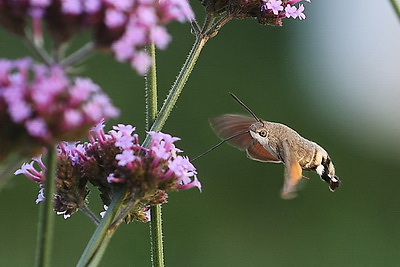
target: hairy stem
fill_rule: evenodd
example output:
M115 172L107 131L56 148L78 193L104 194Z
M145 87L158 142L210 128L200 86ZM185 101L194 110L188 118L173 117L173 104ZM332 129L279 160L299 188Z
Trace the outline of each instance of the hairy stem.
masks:
M97 225L98 225L100 221L96 215L92 212L86 204L82 206L79 209L86 215Z
M151 206L150 212L150 216L151 220L150 223L151 245L151 258L152 266L155 266L160 267L164 266L163 245L162 217L161 212L162 208L161 204L156 204L158 205Z
M147 47L148 52L152 59L152 65L150 69L149 73L146 74L145 78L146 108L146 130L149 131L151 125L154 121L157 115L158 108L157 97L157 84L156 61L156 50L154 44L152 44Z
M46 177L44 189L45 200L41 205L39 214L38 235L37 242L36 259L35 266L39 267L43 267L50 266L51 255L53 239L54 222L53 201L53 197L55 189L55 184L56 162L56 151L54 147L48 147L47 163L46 164L47 168L46 173Z
M125 189L121 187L116 189L114 195L113 199L104 216L91 238L80 259L77 266L81 267L88 266L96 266L100 261L104 253L105 249L109 242L112 236L116 229L109 230L109 228L113 222L119 211L122 205L123 200L125 195Z
M202 49L209 38L208 36L200 36L202 37L197 37L195 42L177 78L174 83L155 120L150 129L150 131L155 131L157 132L161 130L169 116L177 101L196 63ZM147 135L145 141L143 142L143 146L148 146L150 141L150 137L151 136Z
M149 72L146 76L146 128L148 132L150 129L150 125L152 125L156 119L158 106L157 99L157 84L156 61L156 53L154 43L148 47L148 51L152 59L152 65ZM162 223L161 210L161 205L160 204L151 206L150 236L151 246L151 259L152 265L160 267L164 266L163 243ZM153 213L155 214L153 218Z

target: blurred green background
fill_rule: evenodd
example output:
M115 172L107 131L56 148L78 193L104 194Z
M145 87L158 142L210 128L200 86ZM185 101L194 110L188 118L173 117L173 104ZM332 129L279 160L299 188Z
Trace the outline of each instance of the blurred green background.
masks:
M399 266L400 262L400 159L400 53L400 25L387 0L381 3L378 9L375 1L341 1L316 1L306 5L306 21L284 20L284 27L261 26L254 20L235 20L223 27L217 36L208 42L177 104L163 131L182 138L176 145L192 158L219 142L207 123L209 118L224 113L245 113L243 109L229 97L228 92L234 92L263 119L285 123L307 138L320 144L327 150L333 160L342 185L335 193L330 193L327 186L315 173L305 173L311 179L304 182L297 198L289 201L280 199L279 194L283 181L283 165L262 163L249 160L243 153L226 144L195 162L203 187L202 194L195 189L170 193L168 204L163 206L166 265L171 266ZM38 187L23 176L13 177L0 194L0 206L2 218L0 225L0 266L33 266L35 249L38 207L35 203ZM144 101L143 80L126 64L116 63L110 55L96 55L89 60L79 75L89 76L107 92L122 112L121 118L107 125L118 122L134 124L143 141L144 131ZM113 238L100 266L150 266L149 224L136 223L122 225ZM66 220L57 215L53 261L53 266L74 266L95 228L85 216L79 213ZM167 50L158 52L159 102L160 106L194 40L187 24L172 23L169 28L174 39ZM24 56L29 52L20 39L0 29L0 57L16 58ZM91 195L91 205L97 213L102 209L94 189ZM191 1L199 19L203 17L202 8L197 1Z

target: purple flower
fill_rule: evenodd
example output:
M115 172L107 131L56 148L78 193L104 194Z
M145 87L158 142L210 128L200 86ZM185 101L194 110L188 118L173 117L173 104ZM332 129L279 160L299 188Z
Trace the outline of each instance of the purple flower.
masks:
M107 180L108 183L120 183L124 181L124 180L120 178L116 178L114 175L114 173L112 173L108 175Z
M285 8L285 13L287 18L293 17L294 19L297 18L298 15L296 11L297 11L297 8L295 6L291 6L289 3Z
M46 124L46 122L41 118L33 118L35 119L27 120L25 124L28 133L34 137L38 137L42 139L46 139L50 138Z
M142 75L146 74L147 70L148 70L152 63L150 56L145 52L143 51L137 51L133 56L131 60L131 66L136 69L138 73Z
M61 1L61 7L62 12L67 14L76 15L80 14L83 10L80 1L74 0L65 0Z
M15 175L22 174L29 178L30 179L40 184L40 189L36 200L36 204L37 204L45 199L44 194L44 189L43 184L45 180L45 174L46 168L42 161L41 156L34 158L32 159L34 160L29 163L23 163L23 164L20 169L14 172ZM39 171L33 166L35 161L41 170Z
M123 149L129 149L133 147L134 136L122 136L115 142L115 146L119 147Z
M136 203L126 218L127 222L134 219L145 222L150 220L148 212L151 205L160 204L167 202L167 191L185 189L197 187L201 190L201 185L197 177L197 171L188 158L178 155L182 151L173 144L180 139L161 132L149 132L152 138L148 149L139 144L138 135L134 134L135 126L119 124L105 134L103 120L91 129L89 135L89 142L84 143L76 142L63 142L58 145L57 154L56 192L54 196L54 209L56 213L67 218L87 203L88 190L86 185L88 182L99 189L100 195L106 210L114 195L115 184L126 187L127 191L125 203L131 202ZM37 203L43 200L44 173L46 169L40 157L29 163L25 163L15 174L23 174L39 184L41 188L37 199ZM39 168L34 168L35 161Z
M108 208L108 206L107 205L103 205L104 211L100 212L99 214L102 219L105 215Z
M133 155L133 151L129 150L124 150L121 154L117 154L116 157L117 162L118 160L118 165L121 166L125 166L134 161L137 158Z
M29 105L23 100L22 100L15 99L8 102L12 104L8 106L8 111L10 115L10 116L14 122L19 123L27 119L32 113L32 111Z
M198 187L201 192L201 185L197 178L196 174L197 174L196 170L187 157L177 156L175 159L169 162L168 166L171 171L174 172L175 176L179 178L178 183L179 184L178 188L183 189L185 189L193 187ZM193 177L193 182L192 180L190 177Z
M42 186L41 189L39 191L37 198L35 202L37 204L45 200L44 192L44 188Z
M302 20L306 18L305 14L303 13L304 9L304 6L301 4L300 4L298 9L297 9L296 13L299 19Z
M287 1L275 0L262 0L262 4L260 8L261 13L257 15L260 23L265 24L275 25L282 26L282 18L295 18L299 17L301 21L305 16L302 12L304 8L303 4L298 7L293 6L303 0L291 0ZM302 10L299 12L300 7ZM306 1L309 2L311 1Z
M44 181L44 177L43 173L38 171L33 167L34 161L33 161L29 163L23 163L22 167L13 173L16 175L21 174L23 174L29 178L36 182L40 182Z
M167 23L174 21L185 22L194 20L194 14L187 0L142 0L138 1L128 0L56 0L13 0L0 4L0 13L3 17L0 21L6 28L22 36L27 27L26 22L32 18L33 32L36 40L43 40L42 26L46 24L49 35L59 42L67 41L82 29L92 30L97 48L111 48L118 61L127 61L141 74L145 74L151 63L143 47L154 41L155 45L160 49L165 49L171 39L165 27ZM57 14L52 16L47 14Z
M25 146L28 156L35 156L42 146L52 145L64 140L75 140L85 133L88 129L105 118L116 117L119 111L112 105L110 100L90 78L76 78L73 82L69 79L60 66L47 67L42 65L34 65L30 59L21 59L12 61L0 59L0 116L3 120L0 135L0 140L9 140L8 144L3 144L0 154L0 162L16 148Z
M284 9L282 5L282 1L278 0L279 1L275 0L269 0L266 4L267 9L273 10L271 11L276 15L278 15L279 11L282 11Z
M155 44L155 45L161 49L165 49L172 38L170 36L164 27L157 26L155 27L154 27L151 33L151 39Z
M105 23L107 27L112 28L120 27L124 25L126 23L127 17L123 12L113 9L109 9L106 11L105 18Z
M122 136L130 136L133 132L134 130L135 132L135 127L134 127L131 125L118 124L117 126L113 126L113 129L122 133Z

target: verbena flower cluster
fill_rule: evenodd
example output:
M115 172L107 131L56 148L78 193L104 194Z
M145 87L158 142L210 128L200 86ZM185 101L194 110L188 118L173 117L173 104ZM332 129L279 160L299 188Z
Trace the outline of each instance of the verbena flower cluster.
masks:
M166 203L167 197L166 191L197 187L201 190L201 185L196 176L196 170L187 157L179 156L180 151L173 143L180 139L163 133L149 132L152 138L148 149L141 146L137 134L133 134L135 128L130 125L119 124L106 134L103 129L104 125L100 123L90 131L89 142L83 143L68 143L64 142L59 145L57 159L56 190L54 208L58 214L62 214L66 218L86 204L88 192L87 183L89 182L100 190L100 196L105 206L110 204L116 187L122 185L128 189L125 199L125 203L135 203L129 213L126 222L134 219L145 221L149 220L145 213L150 205ZM35 158L30 164L25 163L15 174L24 174L29 178L39 183L42 188L39 193L37 202L43 201L43 185L46 168L40 158ZM35 161L40 169L36 169L34 165Z
M98 48L111 49L118 61L128 61L139 73L144 74L151 64L151 60L142 47L153 42L160 49L165 49L171 38L164 25L172 21L178 21L182 22L194 19L194 14L187 0L0 0L0 24L16 34L23 35L29 20L32 20L33 32L36 39L42 39L42 26L45 22L48 30L56 44L65 42L82 29L90 29L93 33L93 38Z
M42 65L33 64L32 60L28 58L13 60L0 59L0 119L1 123L0 140L3 140L0 152L0 162L15 150L21 152L23 156L31 157L41 153L43 146L52 145L64 140L75 140L86 134L89 129L100 122L104 118L116 117L119 112L111 103L107 95L103 93L98 85L88 78L77 77L72 80L68 78L62 68L56 65L49 67Z
M229 0L202 0L203 5L206 7L207 12L217 14L227 13L227 14L236 18L242 18L253 17L257 18L260 24L264 24L280 26L282 25L282 19L287 18L299 19L302 20L306 18L305 14L303 13L304 9L304 4L295 5L303 0ZM307 2L311 2L311 0L304 0Z

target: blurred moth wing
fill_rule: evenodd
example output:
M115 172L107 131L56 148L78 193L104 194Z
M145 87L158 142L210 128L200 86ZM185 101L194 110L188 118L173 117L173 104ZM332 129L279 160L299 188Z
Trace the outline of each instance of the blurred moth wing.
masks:
M285 167L284 185L281 193L281 197L285 199L290 199L296 197L296 193L295 193L297 185L303 176L302 175L302 168L296 159L295 154L290 151L290 147L288 143L284 141Z
M241 115L233 114L225 114L216 117L210 120L211 126L214 130L219 138L226 139L241 132L245 133L229 140L228 143L237 148L243 151L244 149L247 153L248 157L254 160L265 162L273 162L278 163L282 161L274 156L263 147L258 141L253 138L249 132L250 126L256 122L254 118L249 117Z

